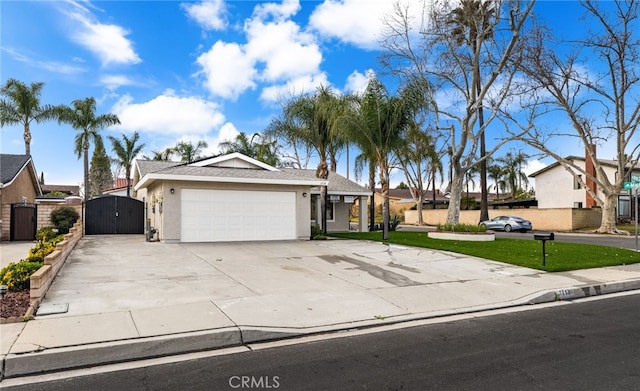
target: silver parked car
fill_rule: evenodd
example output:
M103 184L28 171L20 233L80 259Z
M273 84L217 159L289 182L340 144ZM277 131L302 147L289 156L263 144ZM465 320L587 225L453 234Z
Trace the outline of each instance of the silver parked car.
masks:
M513 230L518 230L523 233L532 230L532 226L531 222L520 217L514 216L498 216L490 220L483 221L478 225L484 226L488 229L493 230L502 230L506 232L510 232Z

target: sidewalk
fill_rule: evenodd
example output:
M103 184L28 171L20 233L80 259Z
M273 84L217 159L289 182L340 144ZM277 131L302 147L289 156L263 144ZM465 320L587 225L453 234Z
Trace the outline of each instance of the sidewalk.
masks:
M86 237L82 239L53 283L34 320L24 323L1 325L3 377L16 377L45 372L212 349L274 339L387 324L617 292L640 288L640 264L550 274L543 272L457 254L363 241L339 240L301 242L206 244L165 244L144 242L144 238L125 237ZM66 305L66 312L55 313ZM43 309L54 313L42 315Z

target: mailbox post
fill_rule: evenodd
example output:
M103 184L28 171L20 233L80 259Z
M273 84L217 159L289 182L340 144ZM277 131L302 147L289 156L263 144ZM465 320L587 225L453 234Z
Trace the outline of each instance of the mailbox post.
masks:
M554 239L554 233L550 232L552 233L544 233L534 234L534 239L542 241L542 253L543 267L546 267L546 252L545 245L546 241L553 241Z

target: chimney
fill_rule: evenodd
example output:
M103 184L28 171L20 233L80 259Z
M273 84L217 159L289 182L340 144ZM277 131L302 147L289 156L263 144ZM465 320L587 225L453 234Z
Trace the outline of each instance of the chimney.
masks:
M596 175L594 163L589 155L589 151L588 147L585 147L585 171L589 174L595 177ZM597 193L597 185L595 181L587 176L586 178L586 186L590 189L595 193ZM586 195L586 208L592 208L596 206L596 203L593 197L587 192ZM596 145L592 143L591 147L593 152L594 159L597 159L596 152Z

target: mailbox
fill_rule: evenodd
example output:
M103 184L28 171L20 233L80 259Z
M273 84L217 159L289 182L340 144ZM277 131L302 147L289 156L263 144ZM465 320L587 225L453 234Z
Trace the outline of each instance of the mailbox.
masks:
M534 234L534 239L537 240L545 241L549 240L553 241L554 239L554 233L540 233L538 234Z
M550 232L552 233L542 233L534 234L534 239L542 241L542 247L543 267L547 266L546 265L546 252L545 245L546 241L553 241L554 239L554 233Z

